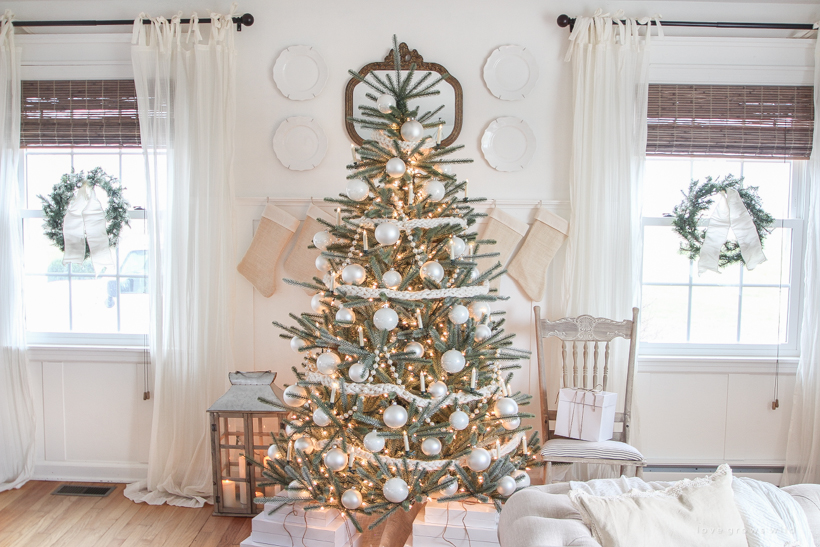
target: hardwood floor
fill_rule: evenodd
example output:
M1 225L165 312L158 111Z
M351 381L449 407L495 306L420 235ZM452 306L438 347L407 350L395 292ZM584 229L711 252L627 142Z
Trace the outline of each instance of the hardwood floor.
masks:
M0 547L147 547L236 547L251 533L251 518L213 517L213 506L209 505L196 509L167 506L154 506L134 503L123 495L124 484L117 484L115 491L105 498L54 496L50 495L61 483L57 482L31 481L19 489L0 493Z

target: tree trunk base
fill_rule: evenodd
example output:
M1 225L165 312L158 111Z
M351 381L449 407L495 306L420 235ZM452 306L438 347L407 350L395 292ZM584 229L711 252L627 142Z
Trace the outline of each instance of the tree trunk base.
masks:
M364 530L360 547L404 547L412 532L412 525L419 511L424 507L425 503L416 503L406 512L400 509L395 512L372 531L366 528L377 519L379 515L357 517Z

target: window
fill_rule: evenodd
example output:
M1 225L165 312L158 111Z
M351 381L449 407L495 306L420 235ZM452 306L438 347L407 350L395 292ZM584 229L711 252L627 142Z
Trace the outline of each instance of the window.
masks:
M801 187L802 159L810 154L811 131L806 138L805 119L813 120L813 113L804 106L813 96L802 88L768 88L761 92L760 86L650 86L648 155L644 179L641 350L643 354L797 356L802 265L803 222L796 208ZM704 181L705 177L721 178L729 174L744 177L746 186L758 186L764 209L776 218L774 229L762 246L768 260L750 272L740 264L721 269L721 273L708 272L698 276L697 264L678 252L681 239L672 229L671 209L680 202L691 180ZM684 93L673 92L674 87L686 88Z
M147 233L144 214L145 190L143 158L140 147L133 81L25 81L23 85L23 98L21 128L21 183L24 208L23 217L26 317L30 343L59 343L143 345L148 330ZM130 225L122 231L119 246L114 252L115 265L96 275L89 259L82 264L62 265L62 252L43 235L41 202L37 195L48 195L64 173L86 171L99 166L108 174L119 178L125 188L124 195L132 207ZM98 191L97 195L104 207L107 200L104 191Z

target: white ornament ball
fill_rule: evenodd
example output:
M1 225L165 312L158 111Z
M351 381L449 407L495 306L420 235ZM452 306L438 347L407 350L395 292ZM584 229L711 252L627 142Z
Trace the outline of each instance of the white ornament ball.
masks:
M391 222L383 222L378 225L375 230L375 237L378 242L383 245L393 245L399 240L400 234L400 230L398 226Z
M385 114L390 113L392 107L396 105L394 96L388 93L386 93L379 96L376 103L379 111Z
M304 436L299 438L294 441L294 448L304 453L305 454L309 454L313 452L315 448L314 442L312 438Z
M466 361L464 355L459 351L455 349L451 349L444 353L441 358L441 364L443 369L450 374L454 374L460 372L465 367Z
M448 315L449 318L452 323L459 325L466 323L470 317L470 313L467 307L459 304L452 307Z
M485 316L489 315L491 311L491 307L487 302L479 301L475 301L470 304L469 308L469 312L470 316L477 322L481 321Z
M373 322L377 329L384 330L393 330L398 324L399 318L397 313L392 309L388 307L377 310L373 317Z
M361 383L366 381L369 376L369 373L364 365L360 363L356 363L349 368L348 373L351 380L357 383Z
M438 168L439 171L445 174L451 174L453 173L453 169L452 164L441 164Z
M290 485L287 494L290 499L309 499L310 495L309 491L301 488L302 486L300 482L295 480L288 484ZM292 490L297 488L300 488L299 490Z
M338 366L341 362L340 356L334 352L325 352L316 357L316 366L318 371L326 375L331 375L336 372Z
M316 233L313 237L313 243L318 249L322 250L326 250L328 245L332 242L333 238L328 231L321 231Z
M517 429L520 425L521 421L519 417L515 417L513 418L509 418L502 420L502 427L507 430L510 431Z
M346 322L351 323L355 321L355 313L351 310L347 308L342 307L336 312L335 316L335 320L339 322Z
M326 466L332 471L339 471L345 468L348 462L348 456L341 448L332 448L326 452L323 458Z
M395 503L401 503L409 496L409 489L407 484L402 478L395 477L386 481L383 487L383 494L388 501Z
M304 341L300 338L298 336L294 336L291 340L290 342L290 346L292 350L298 353L300 349L306 345Z
M306 389L297 385L291 385L284 390L283 395L283 402L289 406L294 407L298 407L305 403L308 395Z
M378 435L378 431L374 430L365 436L363 441L366 449L371 452L378 452L384 449L385 445L385 438Z
M492 331L490 327L482 324L475 327L474 338L477 342L482 342L488 338L492 335Z
M517 488L525 488L530 486L531 480L528 474L524 470L520 470L520 469L513 472L512 476L516 481ZM524 477L520 480L518 480L519 475Z
M428 261L421 267L420 274L423 279L430 279L438 283L443 279L445 273L444 269L439 262L435 261Z
M450 425L456 430L460 431L465 429L469 424L469 417L464 411L458 410L450 414L449 421Z
M367 198L370 189L367 183L358 179L353 179L348 182L346 190L347 197L352 200L358 202L365 200Z
M426 183L422 189L422 199L425 197L429 197L430 201L437 202L444 198L446 191L446 187L439 181L435 180L431 180Z
M384 411L383 418L384 424L391 428L396 429L402 427L407 423L408 417L408 413L404 407L395 404L390 406Z
M358 264L348 264L342 271L342 279L344 283L354 285L360 285L365 281L366 273L364 267Z
M293 425L289 424L286 425L285 429L286 433L288 436L292 436L296 433L294 427L298 427L302 425L303 424L299 421L295 421L294 420Z
M316 268L320 271L326 272L330 271L331 267L331 262L325 257L319 254L315 260L315 264Z
M316 293L311 299L311 307L315 313L322 313L328 310L328 308L322 300L324 297L324 293Z
M428 387L428 391L433 397L437 398L441 398L447 395L448 391L447 385L442 381L436 381Z
M480 276L480 272L479 272L478 268L474 267L470 269L470 282L474 282L477 281Z
M466 243L460 237L454 236L456 237L452 237L448 243L448 247L452 249L456 257L461 257L465 253L466 249Z
M490 466L492 459L490 454L486 449L480 448L474 448L467 458L466 464L474 471L479 472L486 470Z
M411 118L402 124L400 132L403 139L409 142L416 142L421 139L424 129L421 123Z
M419 358L423 357L424 353L424 346L417 342L410 342L405 346L404 351L406 353L411 353L413 357Z
M422 442L421 449L424 454L429 456L433 456L438 454L441 452L442 446L441 442L437 438L429 437Z
M387 175L394 178L398 178L404 175L406 171L406 167L405 163L399 157L394 157L387 161L385 168Z
M277 459L279 456L278 446L275 444L271 444L268 449L267 452L267 456L272 459Z
M499 481L497 487L497 491L500 495L504 496L508 496L512 495L515 491L517 486L516 481L512 476L503 476Z
M518 404L514 399L505 397L506 398L500 398L496 401L495 408L495 414L497 417L508 416L514 415L518 413Z
M354 489L349 489L344 491L341 497L341 502L344 507L348 509L352 510L356 509L361 506L363 500L362 496L360 492Z
M458 481L457 479L446 487L442 489L437 491L438 496L442 497L454 495L457 491L458 487ZM450 479L455 478L450 475L445 475L440 479L439 479L438 483L441 484Z
M317 408L313 413L313 420L316 425L320 427L325 427L331 423L331 419L321 408Z
M384 284L387 288L394 289L400 286L402 280L402 276L396 270L392 269L383 274L382 279Z

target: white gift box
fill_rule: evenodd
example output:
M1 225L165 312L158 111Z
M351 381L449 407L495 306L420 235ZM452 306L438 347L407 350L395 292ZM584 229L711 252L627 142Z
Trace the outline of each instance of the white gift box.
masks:
M270 516L265 513L261 513L253 518L251 540L256 543L282 547L343 547L354 542L357 532L351 520L347 518L335 518L329 524L322 526L316 524L305 517L314 511L303 512L301 516L283 511L284 515L275 514Z
M483 527L462 524L460 517L451 518L448 524L436 524L427 522L424 508L417 516L413 524L413 535L417 544L421 545L433 540L447 539L455 541L464 540L492 543L497 545L497 526Z
M426 504L423 514L425 524L451 525L465 525L472 528L482 528L494 530L497 528L499 515L493 504L485 503L475 503L454 501L442 503L432 500Z
M338 509L332 509L322 508L305 511L302 503L298 503L291 505L286 505L271 515L267 514L281 504L270 502L265 504L263 514L270 520L280 522L285 522L286 517L288 524L295 522L296 517L303 524L306 517L309 525L314 526L326 527L338 517L342 514Z
M605 441L613 438L615 412L617 400L617 393L569 388L563 388L559 392L555 431L555 435L589 441Z
M240 543L240 547L271 547L270 544L256 542L251 538L253 537L249 537ZM360 547L362 544L362 534L356 534L351 542L342 547ZM299 547L303 547L304 544L298 539L300 538L295 538L295 542L291 544Z

